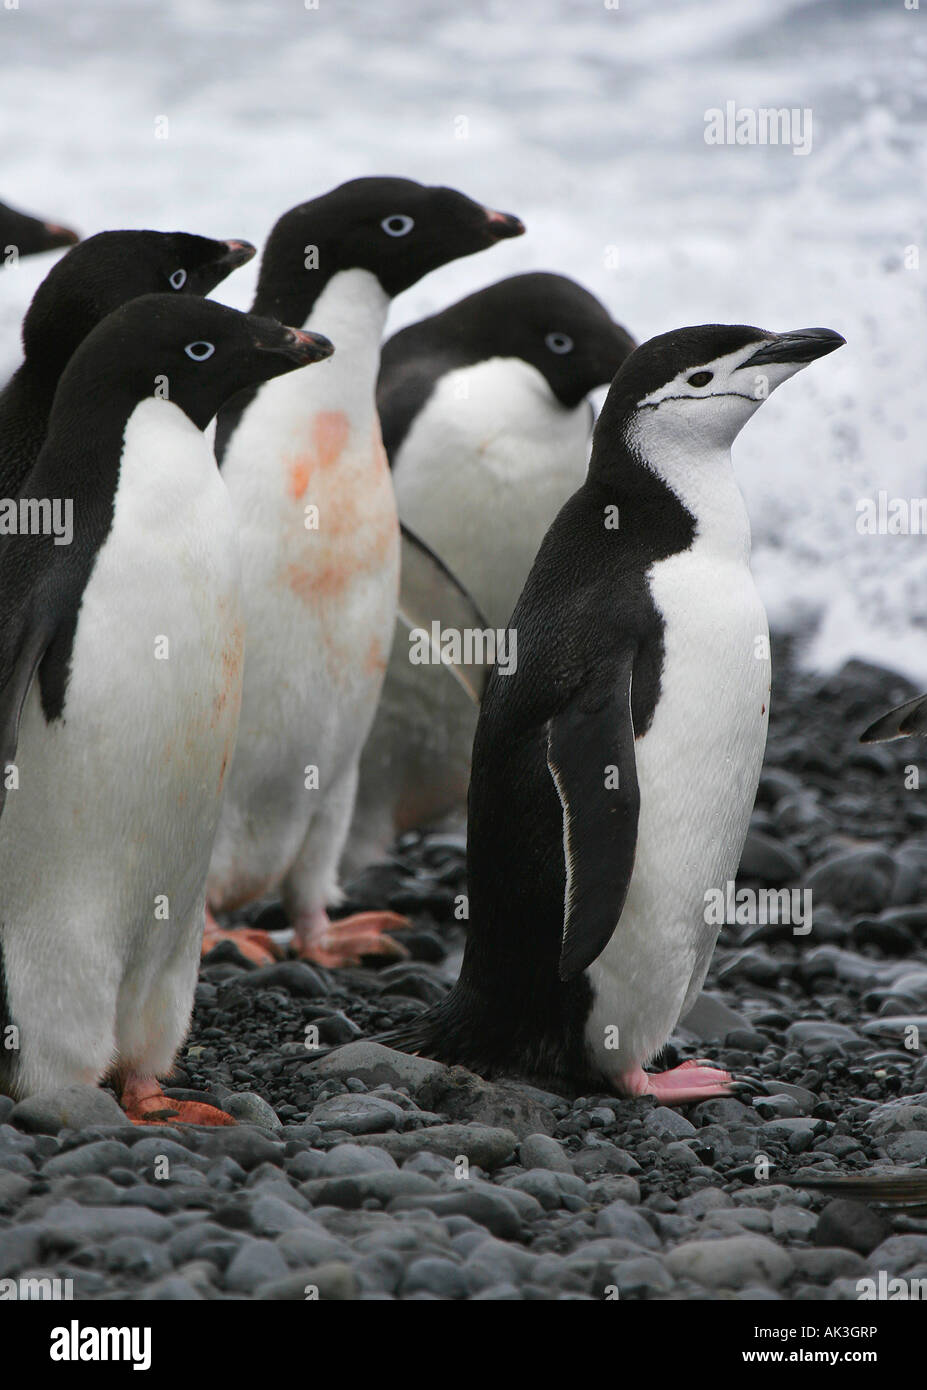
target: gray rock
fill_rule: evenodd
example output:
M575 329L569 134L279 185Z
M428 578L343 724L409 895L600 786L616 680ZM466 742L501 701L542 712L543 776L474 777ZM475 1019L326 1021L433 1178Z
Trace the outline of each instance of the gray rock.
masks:
M750 1284L781 1286L789 1277L794 1267L791 1255L763 1235L746 1234L717 1239L686 1242L670 1252L666 1259L667 1268L676 1278L687 1278L707 1288L742 1288Z
M447 1069L439 1063L398 1052L373 1042L365 1041L347 1044L302 1070L316 1080L328 1078L343 1080L353 1077L370 1086L384 1083L393 1086L407 1086L414 1091L430 1078L439 1075Z
M188 1280L176 1273L159 1280L152 1284L147 1286L139 1293L138 1298L143 1301L201 1301L204 1295Z
M909 1274L918 1266L927 1262L927 1235L906 1233L893 1235L882 1241L869 1255L867 1261L867 1271L871 1276L883 1270L890 1276Z
M131 1126L131 1122L111 1094L94 1086L75 1084L52 1091L37 1093L15 1104L8 1117L10 1123L30 1132L56 1134L65 1128L80 1130L97 1125Z
M221 1126L199 1132L197 1142L201 1152L214 1157L229 1156L248 1173L263 1163L282 1164L285 1156L284 1144L273 1141L254 1126L239 1124L234 1126Z
M351 1210L359 1208L367 1201L376 1200L385 1204L398 1197L436 1194L437 1190L433 1180L421 1174L395 1168L391 1170L377 1170L370 1172L316 1180L303 1184L300 1190L316 1205L329 1205Z
M468 1284L466 1276L460 1266L447 1258L439 1257L424 1257L415 1260L408 1266L401 1284L401 1293L405 1296L424 1291L442 1299L457 1300L467 1298Z
M581 1176L603 1173L636 1175L642 1172L640 1164L629 1152L606 1140L601 1140L593 1145L588 1143L573 1159L574 1171Z
M104 1264L109 1271L126 1273L134 1277L159 1278L173 1268L170 1256L164 1245L132 1235L124 1235L112 1240L105 1249Z
M697 1132L697 1127L678 1111L664 1106L657 1106L648 1112L644 1121L645 1132L667 1139L682 1139L694 1136Z
M527 1169L542 1169L569 1174L573 1173L573 1166L558 1140L544 1134L529 1134L519 1143L519 1154L522 1165Z
M134 1207L82 1206L70 1199L65 1199L51 1207L45 1214L43 1224L44 1242L51 1248L66 1249L98 1243L103 1243L122 1235L133 1235L157 1241L167 1238L171 1231L170 1222L164 1217L144 1208Z
M727 1192L717 1187L706 1187L680 1200L677 1205L677 1209L680 1214L696 1217L702 1217L710 1211L733 1207L733 1200Z
M297 1193L290 1193L288 1201L270 1192L262 1193L249 1203L250 1224L253 1231L257 1234L271 1238L302 1226L316 1226L311 1218L293 1202L293 1197L301 1201Z
M565 1197L579 1198L584 1201L587 1197L588 1189L587 1184L575 1175L538 1168L506 1179L502 1186L532 1195L546 1210L554 1210L563 1206Z
M876 1106L866 1120L865 1127L868 1133L877 1138L913 1131L927 1131L927 1094L911 1095Z
M248 1240L240 1246L225 1273L225 1287L232 1291L253 1294L261 1286L290 1275L283 1255L272 1241L262 1239Z
M25 1201L31 1189L32 1181L30 1175L0 1171L0 1211L6 1212L15 1210Z
M612 1272L612 1281L617 1287L621 1298L647 1298L667 1292L672 1288L673 1280L662 1261L654 1256L642 1255L623 1259L617 1264Z
M464 1155L472 1163L490 1172L506 1163L515 1153L516 1141L513 1131L476 1124L447 1124L432 1126L402 1134L387 1134L371 1137L371 1141L384 1149L400 1162L423 1149L453 1159ZM358 1143L365 1144L365 1136L359 1136Z
M318 1176L347 1176L356 1174L387 1171L395 1171L397 1167L396 1159L384 1149L372 1143L364 1146L344 1142L335 1146L326 1153L320 1156Z
M606 1175L588 1183L588 1197L590 1204L607 1204L619 1200L632 1205L639 1205L641 1201L640 1185L634 1177L620 1175Z
M173 1177L179 1167L193 1168L204 1173L210 1168L211 1162L208 1157L196 1154L189 1149L157 1134L151 1134L140 1140L132 1148L128 1166L150 1178L161 1180Z
M421 1104L453 1120L474 1122L511 1131L520 1139L536 1133L551 1134L557 1123L552 1112L519 1087L488 1082L462 1067L456 1066L444 1070L425 1081L418 1089L417 1097Z
M312 1122L319 1125L323 1132L330 1130L341 1130L353 1135L374 1133L401 1128L404 1118L403 1112L398 1105L368 1094L334 1096L316 1105L311 1112Z
M617 1199L598 1212L595 1219L595 1230L603 1235L618 1237L648 1249L659 1249L659 1241L651 1226L640 1212L626 1202Z
M798 1048L807 1055L811 1057L830 1055L844 1051L848 1043L860 1043L859 1036L851 1029L843 1025L827 1020L802 1020L789 1026L785 1033L786 1041L790 1046Z
M278 1130L282 1128L281 1122L273 1109L262 1097L250 1092L241 1092L230 1095L225 1101L224 1106L226 1112L238 1120L272 1130Z
M773 1235L778 1239L790 1241L810 1239L818 1224L818 1220L812 1213L790 1204L781 1204L774 1207L771 1213Z
M74 1148L49 1158L43 1166L43 1172L47 1177L64 1176L79 1176L95 1173L106 1173L112 1168L129 1166L130 1150L128 1146L112 1140L104 1140Z
M749 1021L742 1015L733 1010L720 996L707 992L703 992L688 1013L680 1022L679 1029L698 1041L721 1040L731 1031L738 1028L749 1028Z
M876 848L861 847L835 855L817 864L806 877L805 886L812 892L815 903L828 903L845 912L854 913L878 912L891 898L897 870L894 860L889 852Z
M855 1250L826 1246L812 1249L796 1249L791 1252L798 1272L814 1279L830 1282L839 1277L860 1277L865 1271L865 1261Z
M900 1134L886 1140L881 1146L888 1157L899 1163L918 1163L927 1157L927 1131L919 1130L904 1134Z
M474 1190L471 1184L460 1183L460 1191L430 1196L409 1196L396 1198L390 1204L390 1211L407 1211L423 1208L440 1218L456 1215L466 1216L475 1223L484 1227L494 1235L506 1240L518 1240L522 1233L522 1222L513 1203L500 1193L495 1194Z

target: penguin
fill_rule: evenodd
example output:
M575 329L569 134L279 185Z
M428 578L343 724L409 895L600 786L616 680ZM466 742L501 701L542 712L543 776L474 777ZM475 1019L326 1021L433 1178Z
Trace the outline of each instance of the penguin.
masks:
M0 201L0 266L13 265L18 258L77 244L80 239L77 233L70 228L18 211Z
M249 646L240 731L208 882L211 911L230 911L278 889L292 922L297 955L331 968L373 954L397 957L406 953L387 933L404 922L395 913L367 913L332 924L326 908L339 903L338 867L354 804L360 754L376 709L396 617L400 548L396 505L374 400L380 344L390 300L434 268L524 232L518 218L487 209L459 192L399 178L356 179L287 212L274 226L263 255L253 309L329 333L339 348L336 358L313 373L265 385L219 413L216 452L241 527L245 624ZM265 959L270 942L265 933L231 932L239 947ZM214 921L208 925L206 948L223 936Z
M518 639L516 670L493 669L482 704L474 743L468 814L468 939L458 982L442 1003L381 1041L491 1076L503 1071L543 1079L556 1088L606 1089L674 1104L726 1094L732 1081L728 1073L697 1061L660 1073L646 1071L700 991L717 937L705 895L734 879L761 769L768 723L770 668L766 614L750 573L750 524L732 466L730 447L744 424L780 383L845 341L826 328L776 334L748 326L705 325L663 334L640 346L619 369L597 423L587 479L562 508L544 539L509 624Z
M110 1078L132 1120L233 1123L213 1106L166 1100L156 1078L168 1071L189 1024L203 929L206 873L238 720L243 650L236 520L203 431L224 400L238 390L326 357L333 350L328 340L195 298L161 294L134 299L105 318L74 352L60 379L43 447L21 495L41 519L43 503L71 503L74 528L64 543L38 523L0 540L0 1036L0 1089L15 1097Z
M593 416L589 392L610 383L636 342L593 295L565 275L536 272L508 277L395 334L383 347L377 397L385 444L392 467L400 520L437 552L485 618L481 627L504 628L548 526L585 475ZM361 761L360 786L344 867L351 873L382 857L398 834L463 809L477 708L436 666L410 665L408 634L397 626L381 702ZM437 607L426 617L425 629L443 616Z
M24 319L22 332L24 361L0 393L0 498L14 497L36 461L44 439L57 383L70 357L86 336L107 314L130 299L151 293L206 295L232 271L254 257L255 247L243 240L217 240L181 232L167 233L148 230L113 230L91 236L60 259L39 286Z

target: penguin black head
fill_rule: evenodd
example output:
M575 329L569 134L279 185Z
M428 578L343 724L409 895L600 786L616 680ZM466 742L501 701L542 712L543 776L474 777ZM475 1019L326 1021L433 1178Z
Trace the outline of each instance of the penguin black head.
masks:
M778 334L749 326L701 325L658 335L635 350L620 369L610 389L596 432L596 442L619 429L625 438L659 435L664 440L676 437L690 446L729 447L745 423L776 387L810 363L846 343L843 337L830 329L814 328Z
M206 295L232 271L252 258L256 250L250 243L238 240L217 240L181 232L168 233L148 230L123 230L98 233L76 246L55 265L36 292L23 323L23 346L29 366L57 377L79 343L108 314L128 300L147 294Z
M509 277L463 299L429 322L434 325L435 348L445 344L452 353L464 349L476 360L497 357L520 358L536 368L545 378L553 394L565 407L574 408L596 387L609 383L635 346L635 340L611 318L604 306L591 294L566 276L536 272Z
M5 264L13 250L21 257L77 244L80 239L77 233L69 228L18 211L0 202L0 265Z
M375 275L387 296L395 296L441 265L524 233L520 219L485 207L453 189L392 177L369 177L352 180L322 196L295 207L281 217L272 230L263 256L257 305L277 313L296 302L304 320L323 286L339 271L361 269Z
M335 348L323 335L286 327L276 321L246 314L209 300L160 294L143 296L119 307L91 332L74 355L54 403L57 413L60 398L106 390L118 395L124 409L148 397L163 397L178 406L200 430L204 428L227 400L237 392L330 356Z

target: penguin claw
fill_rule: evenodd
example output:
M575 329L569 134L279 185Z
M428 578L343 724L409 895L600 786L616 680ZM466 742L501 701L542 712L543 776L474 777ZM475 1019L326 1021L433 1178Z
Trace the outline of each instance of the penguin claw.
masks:
M206 921L201 950L201 955L205 956L223 941L231 941L239 952L258 966L262 966L274 963L282 958L281 951L268 933L259 929L245 928L226 930L221 927L207 908Z
M407 928L410 924L406 918L390 911L372 911L356 914L332 923L325 914L315 914L297 921L294 928L297 955L308 962L331 969L360 965L362 957L375 955L397 960L407 959L410 953L407 948L386 933Z

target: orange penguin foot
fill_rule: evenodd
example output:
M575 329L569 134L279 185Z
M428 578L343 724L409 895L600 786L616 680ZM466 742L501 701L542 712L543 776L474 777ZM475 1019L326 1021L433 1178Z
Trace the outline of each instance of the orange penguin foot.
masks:
M175 1100L165 1096L158 1082L152 1078L129 1074L121 1093L121 1102L128 1118L136 1124L167 1125L181 1123L219 1126L236 1124L234 1118L222 1110L205 1103Z
M223 941L231 941L241 954L258 966L268 965L282 958L282 952L267 932L257 929L245 928L226 930L220 927L211 911L207 908L201 954L204 956Z
M362 957L378 955L397 960L409 958L409 950L386 933L406 929L410 925L406 918L390 911L372 911L355 914L333 923L323 909L299 917L294 924L294 949L302 960L331 969L360 964Z

